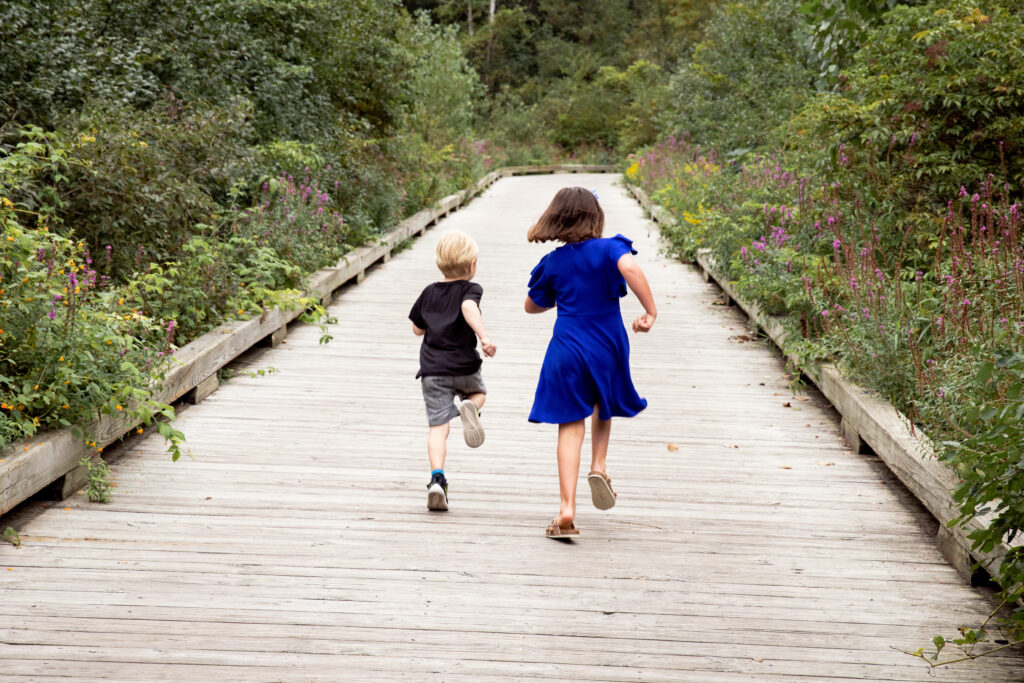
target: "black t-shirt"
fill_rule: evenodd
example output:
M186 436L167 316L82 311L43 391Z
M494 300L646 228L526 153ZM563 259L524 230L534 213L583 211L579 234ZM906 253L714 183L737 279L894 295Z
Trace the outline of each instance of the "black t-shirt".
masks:
M466 321L461 311L462 302L468 299L480 304L483 292L481 285L465 280L455 280L450 282L437 282L427 286L411 308L409 318L416 326L426 331L420 350L420 369L416 376L459 376L474 374L481 367L481 359L476 350L477 340L475 334Z

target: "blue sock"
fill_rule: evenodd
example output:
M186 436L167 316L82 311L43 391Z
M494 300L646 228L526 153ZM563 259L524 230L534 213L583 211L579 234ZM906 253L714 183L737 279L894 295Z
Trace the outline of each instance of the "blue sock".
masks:
M431 472L431 478L435 475L439 474L443 477L444 477L444 473L443 469L433 469Z

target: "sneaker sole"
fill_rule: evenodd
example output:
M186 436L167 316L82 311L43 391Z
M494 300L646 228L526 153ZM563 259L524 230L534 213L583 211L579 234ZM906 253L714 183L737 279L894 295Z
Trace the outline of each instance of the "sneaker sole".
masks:
M428 510L433 511L448 511L448 506L446 497L443 490L430 490L428 493Z
M458 408L462 424L464 438L467 445L472 448L476 448L480 446L484 443L485 437L484 430L480 422L478 413L476 408L472 401L466 400L459 403Z

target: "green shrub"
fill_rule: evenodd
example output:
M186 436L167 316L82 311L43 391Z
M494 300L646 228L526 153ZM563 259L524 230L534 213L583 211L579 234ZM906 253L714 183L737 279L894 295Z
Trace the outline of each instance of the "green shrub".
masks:
M823 137L834 145L847 144L852 161L877 162L893 195L907 207L932 206L955 194L961 186L975 186L993 174L1019 188L1024 172L1024 18L1001 2L943 1L916 7L899 7L887 15L885 23L870 34L847 76L841 95L824 95L809 103L805 112L806 144L815 147Z
M151 377L159 375L170 348L157 321L126 304L123 291L98 272L83 245L47 231L22 228L10 199L0 198L0 363L0 446L54 427L86 426L101 413L132 412L148 420L153 408L149 402Z
M665 128L679 134L689 134L695 142L726 151L753 147L770 142L773 129L784 124L811 94L812 73L807 65L809 60L807 28L797 12L798 4L784 0L744 0L726 4L716 9L706 25L704 40L696 45L690 62L682 66L671 80L672 106L665 118Z

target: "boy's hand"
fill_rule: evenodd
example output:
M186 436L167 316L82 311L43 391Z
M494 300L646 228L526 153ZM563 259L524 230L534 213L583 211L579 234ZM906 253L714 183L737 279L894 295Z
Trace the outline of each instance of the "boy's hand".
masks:
M635 333L645 333L650 331L654 324L656 319L656 314L646 313L636 318L633 323L632 328Z
M493 357L496 352L496 345L489 340L491 339L485 337L480 340L481 346L485 356L489 357Z

